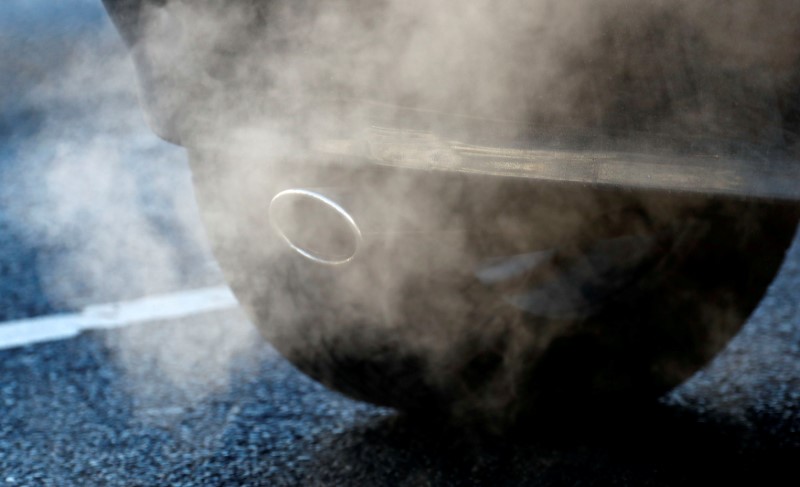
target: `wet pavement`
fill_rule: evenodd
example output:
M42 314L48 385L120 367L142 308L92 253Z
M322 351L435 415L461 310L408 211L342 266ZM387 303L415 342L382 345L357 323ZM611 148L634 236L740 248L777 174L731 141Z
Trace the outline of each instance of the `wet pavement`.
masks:
M237 309L105 331L90 331L71 339L0 350L0 485L377 485L675 485L730 482L767 484L795 471L800 452L800 238L796 240L778 278L744 330L710 366L664 399L662 407L637 417L588 423L569 418L544 429L502 437L486 436L350 400L327 390L298 372L261 339ZM16 0L0 6L0 77L6 90L0 96L0 321L80 309L88 304L218 284L221 278L207 250L194 210L188 171L182 151L157 139L149 132L136 104L130 68L98 2L75 0L49 10Z

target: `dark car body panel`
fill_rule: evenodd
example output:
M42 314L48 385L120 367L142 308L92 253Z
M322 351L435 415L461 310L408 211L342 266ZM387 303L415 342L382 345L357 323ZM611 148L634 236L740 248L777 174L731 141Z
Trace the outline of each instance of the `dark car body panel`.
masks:
M625 6L625 2L598 2L617 6L608 17L597 40L609 46L565 48L562 64L583 77L573 95L587 98L562 114L539 109L518 90L519 104L532 103L533 108L517 111L513 99L485 109L467 104L462 112L427 88L410 105L397 104L401 98L374 88L330 86L321 98L316 91L309 101L257 100L261 73L243 53L258 45L268 57L270 23L271 7L285 2L244 0L230 3L229 7L247 5L248 18L236 20L240 32L217 34L202 48L211 53L198 59L191 51L204 32L193 33L192 16L206 9L211 20L225 10L218 7L170 7L184 2L136 0L104 0L106 7L131 48L140 78L142 99L154 130L165 139L190 147L245 143L273 129L276 119L292 120L280 133L303 132L302 140L292 142L293 156L300 160L349 158L353 161L586 184L698 193L736 197L800 201L800 151L798 134L800 97L800 34L790 26L800 10L797 2L736 2L736 7L717 11L722 18L748 6L754 8L748 30L725 32L720 22L702 17L718 7L715 2L697 2L697 13L680 2L657 2L661 10ZM480 69L455 67L431 73L432 78L474 73L479 86ZM527 80L524 65L507 68L513 86ZM238 62L251 77L229 74ZM469 63L488 62L489 55L474 54ZM313 118L318 116L337 121L334 128ZM548 2L516 2L519 9ZM691 26L693 15L710 27ZM312 42L309 56L327 54L336 50L315 52ZM730 59L721 58L719 49L729 49ZM386 79L376 77L374 85L386 84ZM464 95L476 94L467 84ZM225 91L240 94L226 98ZM672 14L680 9L691 13Z
M156 133L188 148L197 202L216 255L232 289L263 335L288 359L313 378L354 397L411 411L434 412L503 429L522 419L598 415L610 410L635 411L704 366L742 326L772 279L795 232L800 211L800 29L800 1L631 1L619 0L353 0L191 1L103 0L131 49L140 79L142 101Z

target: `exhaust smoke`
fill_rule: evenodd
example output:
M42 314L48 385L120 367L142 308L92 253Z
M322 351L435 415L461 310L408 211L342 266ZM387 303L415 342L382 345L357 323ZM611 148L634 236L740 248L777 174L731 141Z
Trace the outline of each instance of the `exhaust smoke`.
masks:
M93 304L123 301L219 284L224 280L209 250L197 212L184 150L158 140L147 127L137 100L134 66L101 5L94 1L78 0L55 5L45 0L5 1L0 9L0 75L5 90L0 95L2 114L1 182L3 213L23 242L14 242L11 248L28 248L35 257L12 265L32 267L16 271L38 275L44 301L61 310L79 310ZM227 386L227 373L235 360L248 360L261 339L239 313L222 313L180 325L153 323L108 334L107 344L125 375L133 400L142 411L160 401L158 383L176 394L167 400L185 406Z
M157 132L189 148L196 193L210 238L229 282L260 329L284 354L314 378L358 397L413 409L414 405L437 404L459 416L501 417L500 423L533 406L525 401L541 386L579 410L586 398L575 392L602 383L611 393L630 390L662 392L709 359L746 318L780 259L780 249L747 278L718 273L719 282L693 274L693 269L722 269L766 235L765 248L782 249L793 225L751 202L711 202L700 195L643 194L577 185L535 184L503 176L542 163L517 156L532 147L556 158L567 149L582 156L550 167L549 180L566 181L571 166L595 182L611 169L595 162L627 155L659 167L674 159L723 161L714 175L735 183L750 176L727 158L748 159L768 168L776 158L798 158L797 127L793 125L800 75L800 31L793 27L800 23L800 2L738 1L732 8L715 1L652 1L516 0L508 2L440 0L228 1L145 2L137 17L139 36L131 39L146 104ZM510 293L553 303L583 302L590 311L529 319L502 299ZM486 262L526 262L545 251L548 266L525 265L501 282L475 282L474 270ZM465 162L475 155L488 157L504 171L491 178ZM346 188L359 196L358 209L322 190L296 188ZM661 172L670 184L702 174L690 166L684 173ZM634 252L630 263L620 242L639 242L648 252ZM551 286L569 268L582 278ZM707 241L727 242L727 251L708 253ZM368 239L372 222L379 222L383 238ZM705 294L713 297L698 305L688 297ZM562 374L557 384L540 369ZM541 284L545 295L523 292ZM404 144L385 143L392 135Z

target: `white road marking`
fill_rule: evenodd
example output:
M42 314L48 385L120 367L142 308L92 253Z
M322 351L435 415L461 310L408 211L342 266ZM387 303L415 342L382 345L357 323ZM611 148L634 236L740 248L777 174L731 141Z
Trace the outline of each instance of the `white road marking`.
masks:
M238 307L238 302L228 287L219 286L169 294L153 296L130 301L89 306L79 313L56 315L4 322L0 323L0 350L42 342L71 338L86 330L119 328L138 323L177 318Z

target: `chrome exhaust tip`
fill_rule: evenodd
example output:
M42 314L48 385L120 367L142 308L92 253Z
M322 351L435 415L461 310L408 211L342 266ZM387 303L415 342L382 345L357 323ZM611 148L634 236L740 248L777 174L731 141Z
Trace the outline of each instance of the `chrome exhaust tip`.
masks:
M272 228L292 249L304 257L316 263L326 265L340 265L350 262L356 255L363 242L361 230L350 213L338 203L320 192L304 189L290 189L278 193L272 200L269 207L269 217Z

